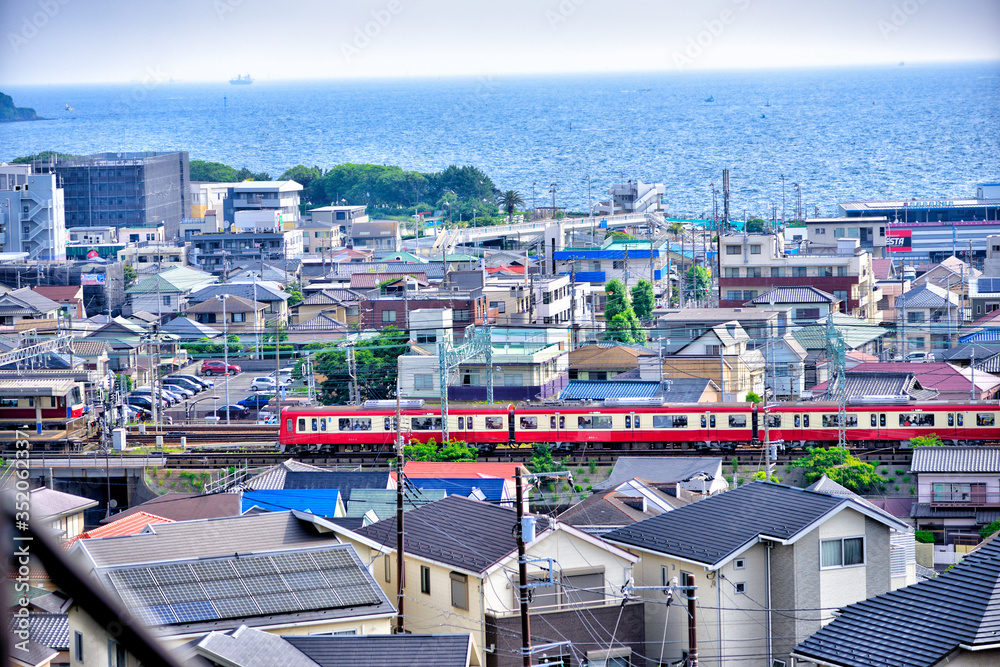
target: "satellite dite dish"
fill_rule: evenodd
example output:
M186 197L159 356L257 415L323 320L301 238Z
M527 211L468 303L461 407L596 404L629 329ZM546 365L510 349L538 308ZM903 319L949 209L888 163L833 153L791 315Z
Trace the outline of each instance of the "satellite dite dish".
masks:
M116 508L118 503L117 502L115 499L111 499L109 502L109 507L112 508Z

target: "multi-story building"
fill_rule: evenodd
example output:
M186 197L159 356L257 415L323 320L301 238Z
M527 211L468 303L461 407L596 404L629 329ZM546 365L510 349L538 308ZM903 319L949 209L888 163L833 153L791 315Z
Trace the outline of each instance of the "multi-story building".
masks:
M314 226L333 227L337 229L337 239L347 240L353 238L353 224L358 223L367 223L370 219L366 212L366 207L362 205L351 206L347 205L340 206L328 206L310 209L309 213Z
M195 235L186 238L192 249L190 263L217 274L225 270L227 264L231 266L250 261L299 259L303 253L303 234L301 230L294 229L282 231L252 232L235 233L229 232Z
M180 221L189 214L190 191L188 152L139 152L134 153L105 153L82 157L49 160L35 164L36 170L57 175L64 190L66 224L70 226L107 226L122 227L164 224L168 239L178 235Z
M859 216L855 217L818 218L806 219L807 240L810 248L823 248L836 249L840 238L858 239L860 247L869 251L877 258L885 258L886 254L888 221L885 216Z
M613 215L636 213L658 212L663 210L661 201L665 191L665 185L661 183L653 184L630 180L625 183L619 183L606 190L611 199L599 203L595 208L595 213Z
M577 284L587 282L596 287L605 285L609 280L618 279L631 288L640 278L652 282L656 295L666 289L662 281L667 275L669 248L667 241L631 240L619 240L609 237L600 248L568 248L554 251L555 272L562 274L574 273ZM599 313L603 311L606 297L599 293L594 306Z
M353 248L377 250L398 251L401 245L401 239L400 222L392 220L377 220L364 222L354 222L351 228L350 243Z
M225 200L233 183L201 182L190 182L191 195L190 218L202 218L212 211L222 217Z
M246 181L229 187L227 196L223 203L223 213L225 222L230 226L239 220L241 212L257 212L264 211L278 214L282 225L294 225L300 218L299 213L300 193L303 187L295 181Z
M27 260L66 260L66 235L64 211L64 190L57 185L57 178L53 174L33 173L30 165L4 165L0 166L0 249L6 252L27 253Z
M95 244L113 244L118 242L118 228L111 226L96 226L94 227L72 227L66 229L69 244L78 244L82 245Z
M782 233L772 234L731 234L723 237L721 243L719 287L721 308L738 307L777 287L797 287L810 286L831 294L843 304L844 313L865 319L876 317L879 297L872 265L872 255L859 247L858 239L840 239L834 252L813 252L800 247L794 252L786 252Z

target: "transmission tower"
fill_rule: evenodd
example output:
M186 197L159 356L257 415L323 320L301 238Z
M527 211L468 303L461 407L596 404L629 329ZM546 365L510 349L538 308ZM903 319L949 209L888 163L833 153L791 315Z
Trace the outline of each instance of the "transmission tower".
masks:
M845 366L846 346L842 336L833 324L833 313L828 313L826 332L826 345L828 376L827 398L837 402L838 447L846 447L846 393Z
M487 404L492 405L493 401L492 341L490 327L486 326L478 328L474 324L466 328L463 343L456 347L449 341L438 342L439 371L441 398L442 444L450 439L448 412L448 394L449 378L452 372L457 372L461 364L472 360L483 359L486 365Z

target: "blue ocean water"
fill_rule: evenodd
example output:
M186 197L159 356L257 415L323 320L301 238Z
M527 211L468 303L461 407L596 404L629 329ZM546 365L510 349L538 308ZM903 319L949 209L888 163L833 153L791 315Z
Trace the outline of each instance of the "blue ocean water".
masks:
M586 211L589 174L594 200L613 182L630 179L665 182L668 211L673 215L711 215L711 182L720 188L722 168L731 168L733 216L780 214L784 173L786 211L794 212L794 183L800 184L805 212L831 215L840 201L902 197L955 197L973 195L977 183L1000 179L1000 63L978 65L881 67L829 70L608 75L353 82L257 82L249 86L148 81L114 86L3 87L19 106L32 106L49 121L0 124L0 160L50 149L72 153L149 150L188 150L193 159L208 159L275 175L298 163L328 167L344 162L386 163L423 171L437 171L451 164L471 164L484 169L501 189L518 189L530 203L533 189L538 205L551 201L549 183L557 182L556 204Z

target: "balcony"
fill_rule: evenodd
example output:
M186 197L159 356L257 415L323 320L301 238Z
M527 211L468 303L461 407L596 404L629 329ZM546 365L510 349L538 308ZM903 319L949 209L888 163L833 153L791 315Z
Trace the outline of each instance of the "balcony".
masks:
M1000 507L1000 492L990 492L974 490L970 492L939 492L933 493L930 505L936 508L969 508Z

